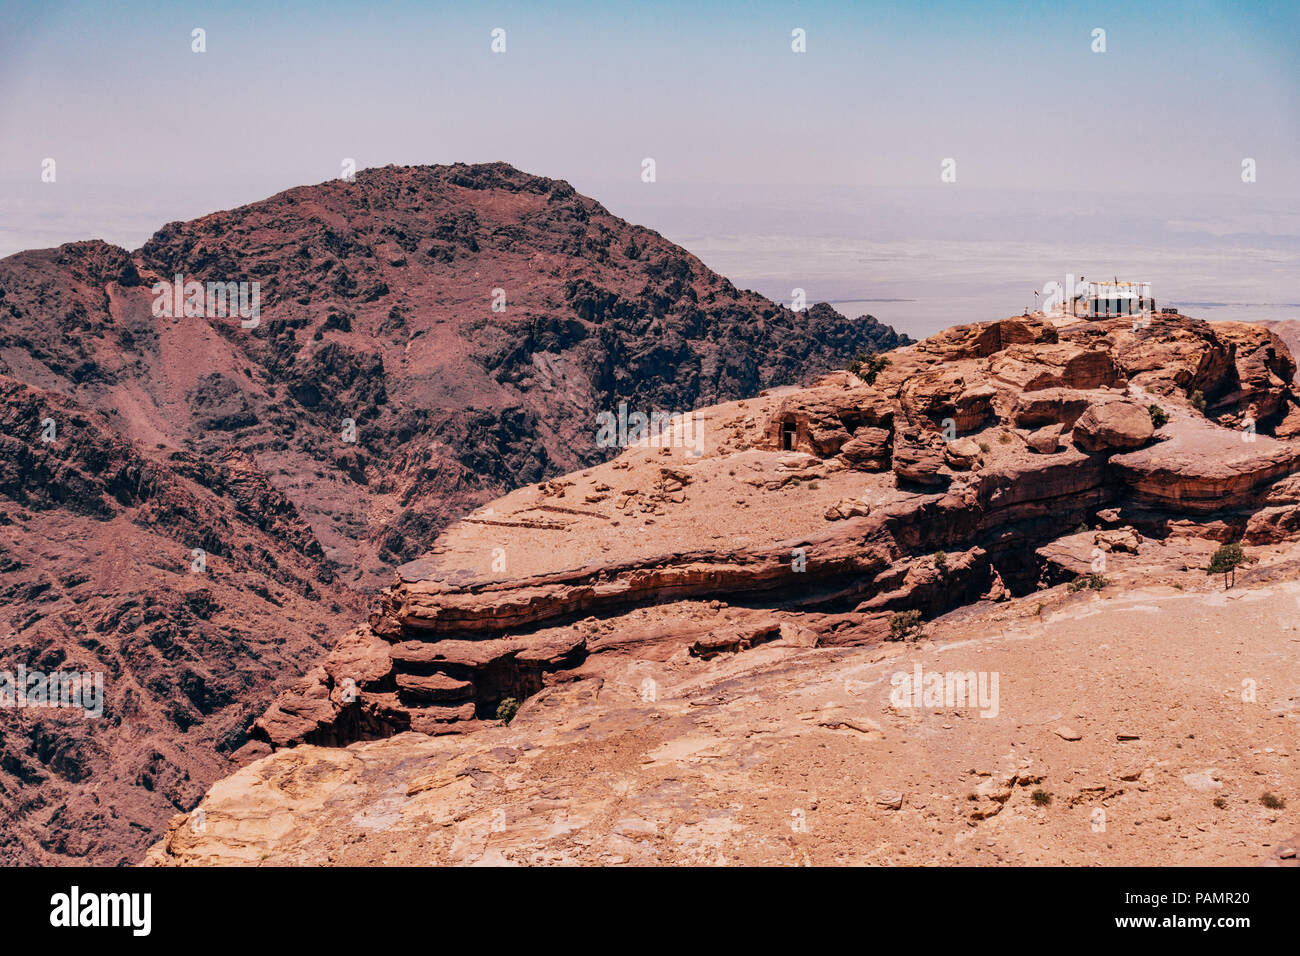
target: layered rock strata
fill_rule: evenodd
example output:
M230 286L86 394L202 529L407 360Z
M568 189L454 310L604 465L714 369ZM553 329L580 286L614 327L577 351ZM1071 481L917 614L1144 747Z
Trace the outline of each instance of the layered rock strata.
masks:
M1003 600L1083 570L1040 549L1083 526L1114 529L1087 550L1120 554L1174 537L1279 539L1297 525L1295 418L1294 363L1280 339L1261 328L1162 316L1143 328L1122 320L1057 324L1036 316L958 327L892 354L870 384L852 372L833 373L809 389L779 389L694 413L703 454L676 445L631 447L612 462L510 493L441 534L427 556L402 566L366 622L255 724L249 755L302 742L336 744L411 730L434 733L465 730L496 717L502 700L526 698L595 657L669 655L684 647L701 656L745 649L777 638L826 646L888 639L896 611L918 610L925 618L980 599ZM647 628L634 611L654 605L680 609L679 626Z

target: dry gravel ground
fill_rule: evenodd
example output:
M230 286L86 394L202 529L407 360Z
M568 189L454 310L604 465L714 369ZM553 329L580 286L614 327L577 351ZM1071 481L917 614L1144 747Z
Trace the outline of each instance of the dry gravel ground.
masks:
M780 641L705 662L682 651L663 661L609 660L529 699L513 722L459 737L402 736L338 749L303 746L261 759L214 786L196 812L176 819L148 862L194 864L931 864L1294 865L1300 825L1300 584L1295 545L1256 552L1257 566L1229 592L1200 571L1127 571L1101 592L1054 589L1002 604L981 603L931 623L922 640L852 648L806 648ZM984 672L998 676L997 715L981 716L981 706L897 707L892 677L922 672ZM669 620L694 608L668 605L634 612ZM1260 800L1268 792L1286 803L1271 809Z

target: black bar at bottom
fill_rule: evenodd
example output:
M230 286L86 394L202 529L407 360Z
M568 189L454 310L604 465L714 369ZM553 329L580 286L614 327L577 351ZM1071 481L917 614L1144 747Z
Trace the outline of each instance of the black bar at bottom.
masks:
M11 943L33 938L115 939L129 946L202 942L208 944L372 945L383 939L425 939L437 950L458 943L505 946L543 939L595 940L624 926L630 939L698 944L710 938L731 945L754 936L770 945L773 923L802 934L881 942L885 930L936 942L948 933L1001 931L1054 933L1039 940L1137 937L1148 940L1196 933L1226 944L1260 928L1275 935L1294 928L1295 874L1283 868L1233 869L914 869L547 869L313 869L264 867L247 869L110 869L64 868L0 870L0 915Z

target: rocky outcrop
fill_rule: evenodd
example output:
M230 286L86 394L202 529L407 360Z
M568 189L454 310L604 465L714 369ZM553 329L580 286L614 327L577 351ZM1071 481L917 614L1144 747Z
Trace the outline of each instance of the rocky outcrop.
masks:
M946 464L957 470L970 470L978 468L982 459L982 453L979 443L970 437L966 437L947 442L944 448L944 459Z
M657 605L618 618L625 631L679 633L684 644L668 657L661 642L610 657L599 651L524 702L511 722L487 721L473 734L455 738L412 733L340 747L303 745L270 753L215 784L194 812L178 814L145 859L157 866L787 865L1293 865L1297 842L1289 808L1300 796L1293 758L1298 703L1284 609L1300 594L1294 545L1273 558L1291 579L1251 585L1244 600L1229 600L1201 568L1213 548L1182 556L1190 568L1158 571L1146 561L1168 545L1144 540L1141 557L1120 551L1106 555L1108 587L1102 594L1060 586L967 607L927 625L925 637L863 646L813 646L801 621L766 612L749 618L715 602ZM962 555L949 553L917 567L917 586L943 581L936 561L955 574ZM1261 692L1248 706L1230 689L1245 660ZM1113 839L1116 821L1136 805L1143 822ZM1258 799L1266 788L1288 802L1286 809L1265 811ZM1078 835L1105 810L1112 834ZM1089 573L1094 543L1081 533L1082 573ZM999 676L996 693L979 696L979 674ZM933 672L945 676L942 694L921 693ZM949 682L970 673L968 694Z
M945 444L940 436L934 433L911 429L896 434L892 455L893 472L901 481L914 484L932 486L945 484L947 480L945 469Z
M888 458L887 439L894 422L894 405L882 395L865 387L861 379L846 372L827 376L819 386L783 395L758 443L767 448L801 451L827 458L845 449L847 459L881 458L881 434L885 433L883 457Z
M1035 430L1026 437L1026 445L1033 451L1040 454L1051 454L1056 452L1059 448L1065 423L1059 422Z
M1054 424L1059 425L1067 431L1073 428L1074 423L1092 402L1088 393L1066 388L1049 388L1018 395L1012 415L1017 425L1024 428L1032 428Z
M984 359L1017 345L1051 345L1059 342L1059 332L1055 325L1041 316L1005 319L997 322L980 322L954 326L925 340L917 349L940 362L950 359Z
M899 401L907 421L914 424L925 424L941 429L948 420L958 432L969 432L979 429L993 416L992 402L997 390L980 379L968 384L966 374L961 369L942 368L918 373L904 381L899 391Z
M1130 527L1125 527L1095 532L1093 538L1094 544L1104 552L1120 551L1134 554L1138 553L1143 539L1142 535Z
M1206 514L1259 505L1266 487L1295 471L1300 460L1300 447L1264 435L1232 431L1189 418L1175 420L1162 430L1169 438L1151 447L1111 457L1111 466L1131 489L1136 501L1172 512Z
M1025 392L1051 388L1092 389L1104 386L1114 386L1121 383L1121 373L1108 350L1097 348L1084 348L1074 344L1060 343L1055 345L1033 346L1015 346L995 356L988 371L997 379Z
M857 429L850 440L840 447L840 457L853 468L864 471L877 471L889 468L892 451L890 439L890 432L885 429L864 426Z
M1154 433L1153 421L1147 410L1135 402L1123 401L1107 401L1091 405L1074 423L1072 437L1075 444L1085 451L1094 452L1132 451L1145 445Z
M838 373L807 390L777 393L700 411L704 454L691 459L677 448L633 448L608 464L511 493L443 534L425 557L402 566L347 652L333 654L298 700L291 693L259 720L253 734L266 746L341 742L413 729L434 734L468 730L494 718L501 700L535 694L575 668L603 673L626 655L734 655L788 632L814 644L843 645L881 640L900 609L931 615L977 600L1003 601L1091 566L1097 553L1122 563L1145 551L1147 535L1189 534L1213 510L1211 537L1240 533L1261 509L1300 506L1300 494L1281 482L1300 465L1297 448L1262 434L1233 432L1201 414L1190 399L1126 386L1131 370L1099 331L1128 336L1116 323L1094 323L1087 344L1061 343L1044 325L1011 320L1010 329L965 328L895 352L872 384ZM1164 327L1186 361L1192 343L1201 343L1206 367L1237 381L1234 349L1190 319ZM654 629L635 623L641 610L665 606L691 609L680 627ZM972 435L953 434L966 395L979 395L990 416ZM1095 520L1104 530L1075 536L1082 558L1065 558L1044 546ZM706 604L733 615L704 634L694 614ZM1170 418L1156 445L1150 405L1158 398ZM1281 534L1296 519L1279 515L1254 533ZM1277 402L1290 400L1290 389L1256 378L1249 392L1278 388ZM773 440L793 433L798 450L790 452ZM672 494L663 494L664 473L673 475ZM1027 409L1038 428L1023 428Z

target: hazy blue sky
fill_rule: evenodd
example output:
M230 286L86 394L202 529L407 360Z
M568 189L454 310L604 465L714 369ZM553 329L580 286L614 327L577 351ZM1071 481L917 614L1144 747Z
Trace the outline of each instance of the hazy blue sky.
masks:
M5 0L0 18L0 253L94 235L134 247L166 220L190 217L338 175L344 156L360 165L505 160L530 172L567 179L620 214L657 226L675 238L733 231L838 235L836 195L868 196L901 235L1007 238L1016 229L1017 193L1058 194L1073 212L1163 202L1150 225L1196 219L1196 195L1210 194L1234 223L1213 230L1298 236L1295 198L1300 196L1300 4L1243 2L725 3L606 4L602 3L66 3ZM957 184L940 185L940 162L957 160ZM656 159L658 183L639 182L642 158ZM57 184L40 182L41 160L57 160ZM807 53L791 52L791 30L807 30ZM1258 182L1241 182L1241 161L1256 159ZM491 53L491 30L506 29L506 53ZM207 53L191 52L193 28L206 29ZM1106 30L1106 53L1092 52L1094 28ZM755 215L789 227L755 230ZM922 203L904 201L918 190L932 193Z
M227 179L296 184L334 176L344 155L368 165L505 159L528 170L581 181L635 180L643 156L656 157L661 181L911 185L937 183L942 158L956 157L960 185L1213 192L1237 189L1242 157L1258 159L1260 189L1300 192L1300 5L1294 2L1038 3L566 3L72 3L5 1L0 39L0 172L37 177L40 158L54 156L66 181L139 182ZM490 52L492 28L507 30L507 53ZM807 30L807 54L790 51L793 27ZM190 52L193 27L207 30L207 53ZM1092 53L1091 30L1106 29L1107 53Z

